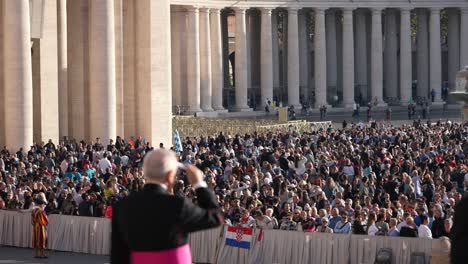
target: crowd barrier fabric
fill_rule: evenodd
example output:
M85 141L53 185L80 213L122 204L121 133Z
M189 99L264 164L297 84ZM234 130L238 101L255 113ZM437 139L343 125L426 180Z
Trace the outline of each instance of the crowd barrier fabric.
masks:
M406 238L373 236L314 233L274 230L254 230L249 250L225 245L226 226L198 232L190 233L189 238L193 261L197 263L249 264L294 263L312 263L335 264L348 263L353 264L374 263L377 252L381 248L392 248L392 263L410 264L412 252L420 252L425 254L425 262L429 263L432 250L437 240L413 238ZM61 215L49 215L48 238L48 249L102 255L108 255L110 251L111 220L103 218L84 217ZM0 210L0 245L20 247L31 247L31 232L32 228L30 211L14 211Z

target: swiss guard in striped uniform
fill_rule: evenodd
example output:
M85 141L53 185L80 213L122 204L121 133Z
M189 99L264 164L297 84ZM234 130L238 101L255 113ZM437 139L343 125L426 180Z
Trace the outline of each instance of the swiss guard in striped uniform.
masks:
M46 231L46 227L48 224L48 220L47 216L44 211L45 202L40 196L36 201L37 208L32 211L32 216L31 221L33 226L32 237L32 242L34 249L34 258L47 258L44 253L46 246L47 235Z

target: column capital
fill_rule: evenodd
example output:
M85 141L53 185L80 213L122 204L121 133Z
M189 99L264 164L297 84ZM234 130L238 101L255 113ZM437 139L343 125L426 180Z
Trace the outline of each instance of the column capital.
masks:
M461 14L466 15L468 15L468 7L461 7L460 10Z
M221 9L219 8L210 8L210 14L220 14L221 13Z
M386 8L376 7L372 7L374 8L371 8L372 15L381 15L383 10Z
M209 13L210 12L210 8L206 7L200 7L199 10L200 13Z
M430 10L431 14L440 14L440 12L442 9L443 8L437 7L431 7Z
M199 7L197 6L187 6L186 8L187 12L196 13L200 12L199 11Z
M316 7L318 8L314 8L314 12L317 14L319 14L324 15L324 14L326 10L326 8L320 7Z
M233 9L237 15L238 13L241 14L245 14L248 8L246 7L234 7Z
M288 7L287 10L288 14L297 14L299 9L301 8L295 7Z
M182 6L172 6L171 9L171 13L175 13L184 12L186 11L186 9L181 7Z
M262 7L261 9L260 7L261 14L264 15L271 15L274 8L268 7Z
M408 7L401 7L403 8L399 8L401 13L410 13L413 9L414 8Z

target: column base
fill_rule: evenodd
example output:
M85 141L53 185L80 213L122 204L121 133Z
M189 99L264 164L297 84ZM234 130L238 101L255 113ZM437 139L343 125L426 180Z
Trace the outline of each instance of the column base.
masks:
M213 112L214 110L215 109L211 108L206 107L208 108L202 107L202 111L205 112Z
M315 110L316 109L320 109L319 108L325 105L327 109L333 108L332 107L332 105L331 105L327 103L328 104L318 104L314 105Z
M411 100L407 99L409 100L400 100L399 105L404 106L408 106L409 105L409 101Z
M294 108L297 112L297 110L301 110L302 109L302 105L298 104L295 104L291 106L294 106Z
M237 112L250 112L254 110L251 108L248 107L250 106L236 106L235 108L234 106L234 111Z
M382 101L383 102L378 102L377 105L373 104L372 105L371 103L372 107L383 108L388 106L388 105L387 103Z
M223 106L215 106L217 105L213 106L214 111L221 111L225 110Z
M192 115L197 113L202 112L202 109L198 107L189 107L189 109L185 112L188 114Z
M217 118L219 114L218 112L214 111L210 111L208 112L200 112L196 113L196 117L215 118Z
M444 105L446 102L442 100L437 100L433 102L429 101L431 105Z
M349 103L344 103L344 108L347 110L354 110L355 104L354 102L347 102Z
M215 106L214 110L215 112L220 113L228 113L228 110L223 108L216 108Z

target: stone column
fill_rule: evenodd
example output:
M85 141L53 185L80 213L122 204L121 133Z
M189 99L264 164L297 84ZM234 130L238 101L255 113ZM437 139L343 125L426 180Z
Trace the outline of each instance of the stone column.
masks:
M353 8L347 8L343 10L343 61L343 102L345 107L349 109L353 108L355 103L354 98L354 45L353 16Z
M235 18L236 22L235 31L236 29L235 38L235 91L236 105L235 107L236 111L249 111L251 110L247 104L247 87L248 83L247 68L247 50L246 27L246 8L235 8Z
M171 111L172 107L171 70L170 19L170 0L139 0L135 2L135 29L136 39L135 43L136 57L136 79L137 95L136 124L138 136L141 136L149 141L154 146L163 143L167 149L173 143L172 128L172 116Z
M308 18L309 12L304 9L298 13L299 35L299 52L300 74L300 81L299 85L300 89L300 94L305 102L309 101L309 95L308 97L309 87L309 80L308 82L309 74L309 49L308 44L309 40L308 31Z
M4 32L3 34L4 28L2 24L0 27L0 83L3 87L0 87L0 105L3 106L5 105L4 100L4 87L3 89L4 81L4 69L5 67L3 54ZM4 121L5 117L4 113L5 107L0 107L0 145L3 146L5 145L4 132L5 125ZM0 20L3 24L3 19L4 1L0 0Z
M267 100L273 101L273 66L272 33L272 17L271 19L272 10L268 8L261 9L261 61L260 65L261 71L261 102L263 107Z
M213 111L212 104L212 84L211 73L212 75L211 66L211 50L210 31L209 8L201 8L199 21L200 25L200 84L201 106L202 110L206 112Z
M249 32L250 40L249 48L250 52L250 76L251 92L250 101L252 105L256 107L256 110L263 110L261 99L261 48L261 10L252 10L250 13L250 34Z
M460 26L461 24L460 33L460 48L461 46L460 53L460 67L458 68L462 69L466 66L468 65L468 48L465 47L468 47L468 7L464 7L466 8L461 8L460 12L461 16L460 20L461 20Z
M188 89L187 68L188 60L186 43L187 29L188 28L187 21L187 11L185 8L181 8L178 13L178 29L180 33L181 39L185 39L185 42L180 44L180 65L179 69L180 75L180 102L184 107L184 108L188 106Z
M179 18L182 14L176 5L171 8L171 66L172 98L172 104L175 106L179 105L180 106L182 105L181 100L181 56L180 52L183 41L180 23L182 22Z
M326 50L327 64L326 62L327 68L327 93L330 100L334 103L332 99L333 96L337 95L337 67L338 63L337 58L337 40L336 36L337 32L336 27L336 11L333 9L331 9L326 12L325 18L326 22Z
M90 2L90 93L90 133L91 137L100 137L103 144L107 144L111 138L115 140L116 134L116 83L115 60L114 0L95 0Z
M440 22L440 8L431 8L430 25L430 92L431 94L433 89L436 93L435 102L441 102L441 87L442 83L441 60L441 45Z
M343 104L344 99L343 98L343 67L340 66L343 64L343 48L342 50L343 44L343 12L341 11L336 13L335 25L336 31L336 47L337 67L335 67L337 72L337 77L336 94L338 98L337 104ZM354 47L354 42L353 45ZM354 49L353 52L354 54Z
M368 51L367 42L366 12L366 10L357 10L355 13L356 28L355 30L356 34L355 45L355 72L356 82L358 86L358 90L356 92L361 94L364 102L370 98L368 94L368 80L367 69L368 65L367 60L368 56L367 55ZM344 45L347 44L344 40Z
M4 7L3 11L4 41L3 45L4 51L9 51L3 53L4 73L4 106L5 120L5 144L10 150L15 151L22 147L26 152L33 143L33 99L31 49L30 30L30 12L28 0L15 0L13 1L4 1Z
M69 122L68 124L70 137L79 140L83 139L87 140L91 139L89 136L89 71L89 43L88 39L89 33L89 1L83 1L67 0L67 39L68 81L68 88Z
M126 138L124 137L129 136L123 132L125 132L124 124L125 120L124 115L124 100L126 99L124 93L124 67L123 63L124 57L123 38L123 26L124 22L123 17L123 0L114 0L114 25L115 31L114 35L115 43L115 79L116 101L116 135Z
M315 34L314 39L315 67L315 107L318 108L323 105L328 105L327 100L327 63L326 52L325 19L325 10L321 8L317 8L315 11Z
M287 51L288 55L287 66L287 72L288 94L288 105L293 106L297 109L300 105L299 90L299 47L298 24L298 9L294 8L288 8L288 40Z
M278 88L278 90L280 86L279 57L279 46L278 29L277 12L273 11L272 12L272 46L273 60L272 58L273 64L273 89Z
M372 17L371 50L371 76L372 96L370 101L374 104L377 100L377 106L384 106L385 104L383 100L383 65L382 42L382 10L378 8L374 8L372 11Z
M69 136L68 127L68 76L67 53L67 0L57 0L57 28L58 32L57 36L58 54L58 81L59 113L59 135L61 139L64 136Z
M137 136L136 127L136 102L137 98L136 83L136 43L135 25L136 23L135 19L136 15L135 7L136 3L133 1L123 1L123 21L126 21L123 24L123 42L124 54L123 58L124 84L124 135L128 136L131 135Z
M454 8L450 8L452 9L448 9L448 79L449 89L451 90L455 88L455 81L456 75L461 68L459 67L460 63L460 29L459 10ZM464 47L465 50L467 47Z
M221 22L220 8L219 10L214 8L210 10L211 37L211 55L212 83L212 105L214 110L219 111L224 111L223 104L223 94L222 94L224 85L223 76L223 68L222 45Z
M188 98L189 112L193 113L201 111L200 104L200 77L201 79L200 65L199 26L199 7L188 7L187 10L188 11L187 32L186 36L187 38L187 57L191 59L187 59L187 76Z
M385 64L384 71L385 76L384 81L384 85L385 97L388 97L389 102L393 102L397 100L398 94L398 73L397 69L398 65L397 50L397 34L396 17L395 10L391 9L385 9L385 41L384 60Z
M418 23L417 40L417 96L419 97L428 98L429 78L429 61L428 26L428 21L427 10L423 9L419 9L417 12Z
M401 11L400 51L400 103L403 105L407 105L409 101L412 96L412 58L411 35L411 9L402 8Z
M50 139L54 142L58 142L59 138L59 102L62 98L59 99L58 78L58 53L57 38L58 34L57 27L57 1L53 1L43 6L42 15L42 25L43 33L41 39L33 38L32 58L33 94L33 138L34 142L46 142ZM35 14L39 10L30 10ZM37 22L33 21L37 25Z

